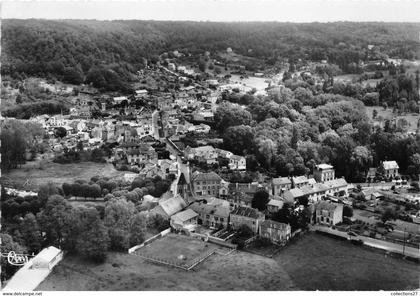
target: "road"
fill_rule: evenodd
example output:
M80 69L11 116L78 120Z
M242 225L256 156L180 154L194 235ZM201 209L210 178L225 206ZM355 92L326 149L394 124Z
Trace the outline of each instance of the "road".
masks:
M418 248L411 247L405 246L405 249L403 245L385 241L363 236L353 236L352 239L358 239L363 240L364 244L372 247L382 249L388 251L406 255L415 258L420 259L420 252ZM309 228L313 231L317 230L323 232L333 234L345 238L349 239L349 235L347 233L336 230L324 226L314 225Z

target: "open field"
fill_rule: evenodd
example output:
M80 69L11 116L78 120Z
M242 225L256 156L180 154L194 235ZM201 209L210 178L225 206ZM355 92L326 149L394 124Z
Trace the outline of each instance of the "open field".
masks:
M217 245L210 243L206 243L199 239L171 233L163 237L140 249L134 252L144 256L161 259L180 265L191 265L194 261L194 260L219 248ZM182 255L184 259L177 258Z
M134 255L119 253L109 253L109 257L104 264L97 265L75 256L67 256L38 288L40 290L175 290L304 290L404 290L412 288L419 289L418 274L419 264L388 256L384 252L365 247L355 246L346 241L341 241L314 233L308 233L286 247L272 259L244 252L237 251L227 256L212 255L192 271L184 271L171 267L150 263Z
M355 246L346 241L342 241L315 233L310 233L289 245L274 258L284 268L296 285L303 290L405 290L419 288L419 279L418 275L419 265L413 262L391 257L382 251L365 247Z
M60 185L65 182L70 183L79 179L90 180L90 178L96 175L112 178L118 178L123 176L125 172L116 170L112 164L105 163L85 162L70 164L61 164L55 163L49 160L40 160L42 161L28 162L20 168L12 170L1 175L1 182L7 186L13 186L19 189L21 188L31 190L35 190L42 184L50 182Z
M372 120L373 112L375 108L378 112L378 117L380 116L382 117L384 121L393 119L395 117L397 121L402 118L406 119L408 122L408 131L411 132L415 132L417 128L417 124L419 119L420 119L420 114L412 113L408 113L404 115L399 115L393 114L392 109L393 108L387 108L386 110L381 106L366 106L366 112L370 120Z

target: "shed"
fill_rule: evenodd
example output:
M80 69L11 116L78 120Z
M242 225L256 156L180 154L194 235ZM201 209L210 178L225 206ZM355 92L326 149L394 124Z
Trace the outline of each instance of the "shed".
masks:
M63 254L61 250L53 246L52 246L45 248L39 253L34 257L32 267L34 269L47 269L51 270L63 257Z

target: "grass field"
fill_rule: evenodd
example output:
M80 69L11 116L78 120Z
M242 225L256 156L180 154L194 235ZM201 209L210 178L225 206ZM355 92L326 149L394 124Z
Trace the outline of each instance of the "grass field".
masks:
M85 162L70 164L61 164L55 163L49 160L42 160L40 161L28 162L20 168L2 174L1 179L2 183L8 186L13 186L19 189L21 188L31 190L35 190L42 184L50 182L60 185L65 182L70 183L80 179L87 180L96 175L112 178L118 178L123 176L124 172L115 170L112 164L105 163Z
M235 290L239 291L246 290L368 290L406 290L412 288L419 289L418 264L400 259L387 256L381 251L353 245L346 241L341 241L314 233L308 233L290 244L272 259L244 252L237 251L227 256L213 255L199 265L195 271L184 271L171 267L153 264L133 255L120 253L110 253L105 264L95 265L75 256L68 256L63 259L45 281L37 288L41 291L56 290L120 290L125 291L138 290L195 290L208 291Z
M375 108L378 112L378 117L381 116L385 122L386 119L390 120L394 118L394 116L397 120L397 122L400 118L404 118L408 121L409 125L408 130L410 132L415 132L417 128L417 124L419 119L420 119L420 114L412 113L408 113L404 115L400 115L393 114L392 109L393 108L387 108L386 110L381 106L366 106L366 113L371 121L372 119L373 121L373 111Z
M170 234L153 242L148 245L135 252L145 256L149 256L153 258L157 258L177 264L182 265L182 264L191 265L194 260L218 248L215 244L207 243L195 238L173 234ZM179 259L180 254L184 256L184 259Z
M419 264L388 256L382 251L359 246L355 246L346 241L342 241L314 233L310 233L288 246L274 259L282 265L291 278L300 289L307 290L406 290L419 288Z

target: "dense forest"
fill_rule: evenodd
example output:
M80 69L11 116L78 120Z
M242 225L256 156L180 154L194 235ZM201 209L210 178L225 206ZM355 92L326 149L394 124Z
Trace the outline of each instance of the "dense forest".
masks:
M85 82L115 90L127 90L135 72L144 66L145 60L153 62L164 52L173 50L194 55L201 54L205 51L216 52L230 47L239 54L260 59L269 65L281 59L295 60L299 59L316 61L325 59L339 66L344 73L354 72L354 63L368 59L367 45L373 44L378 47L380 55L410 59L420 58L419 38L420 24L404 23L351 23L347 22L299 24L285 23L229 23L150 21L114 21L70 20L57 21L49 20L15 20L11 19L2 21L2 41L1 71L3 75L9 74L17 77L30 75L55 78L67 82L77 84Z

